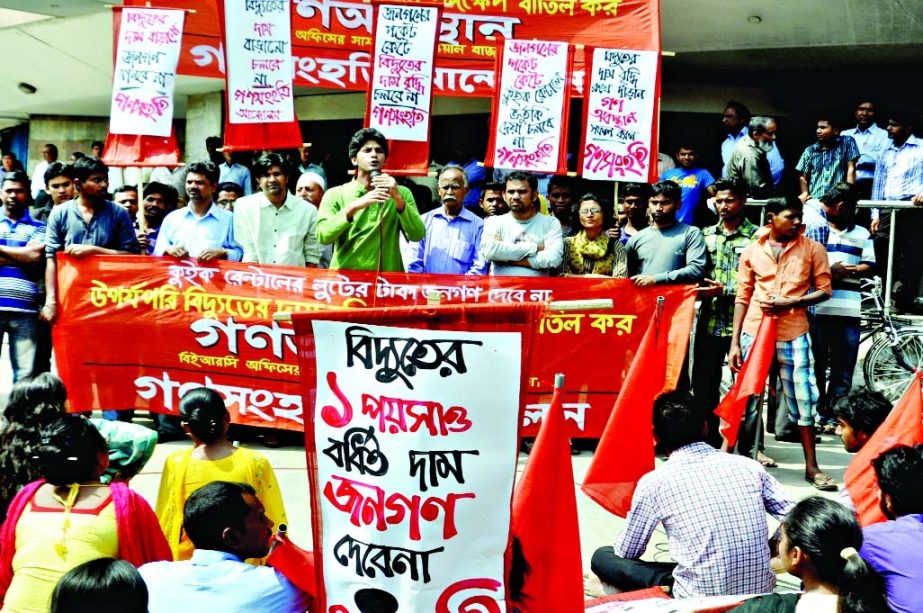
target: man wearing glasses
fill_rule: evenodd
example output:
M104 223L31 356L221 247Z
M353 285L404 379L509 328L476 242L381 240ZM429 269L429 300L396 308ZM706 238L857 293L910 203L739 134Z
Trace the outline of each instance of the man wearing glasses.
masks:
M461 167L449 165L443 168L437 179L437 188L442 206L421 216L427 233L419 243L416 256L408 267L408 271L436 274L485 275L487 270L487 263L479 251L483 227L483 221L463 205L468 186L465 172Z

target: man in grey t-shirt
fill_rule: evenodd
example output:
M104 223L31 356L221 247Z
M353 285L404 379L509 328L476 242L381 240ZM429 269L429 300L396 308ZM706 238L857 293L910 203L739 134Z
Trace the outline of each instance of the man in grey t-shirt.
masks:
M676 283L698 283L705 276L706 250L702 234L699 229L676 220L676 214L681 202L681 188L671 180L654 184L649 202L649 210L654 223L631 237L626 246L629 276L636 286L643 287L657 284Z

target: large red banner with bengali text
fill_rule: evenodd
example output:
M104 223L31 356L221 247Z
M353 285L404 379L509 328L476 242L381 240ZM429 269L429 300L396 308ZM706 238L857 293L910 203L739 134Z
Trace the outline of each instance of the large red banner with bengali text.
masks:
M207 263L163 257L105 256L77 259L62 254L58 257L60 316L53 329L57 368L68 389L72 410L137 409L176 414L180 396L191 388L205 385L222 393L235 423L296 430L303 429L303 407L293 325L272 320L275 312L309 312L340 306L353 308L426 305L428 295L438 294L443 303L520 303L609 298L615 303L612 309L546 313L537 325L521 416L524 436L534 435L552 397L554 373L566 375L564 407L570 436L599 438L640 340L660 296L671 303L682 302L680 313L693 308L695 293L691 286L634 287L628 280L593 278L480 277L320 270L223 262Z
M448 0L441 18L434 83L435 93L447 96L492 96L495 85L494 62L498 47L505 38L566 42L579 45L660 51L659 0ZM373 4L367 2L339 0L239 0L249 5L290 2L292 6L292 38L296 86L367 91L371 72ZM223 78L225 69L215 0L158 0L158 8L182 8L196 10L187 15L178 74ZM581 94L584 75L582 50L578 49L573 77L574 93ZM125 0L124 6L145 6L144 0Z

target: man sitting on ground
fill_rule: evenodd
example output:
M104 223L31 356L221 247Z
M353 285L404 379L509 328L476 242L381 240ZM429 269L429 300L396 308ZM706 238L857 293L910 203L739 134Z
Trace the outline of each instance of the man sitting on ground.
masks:
M223 613L249 613L253 611L270 611L276 613L302 613L308 609L310 596L302 592L276 570L267 566L253 566L243 561L249 558L262 558L268 554L273 524L265 515L262 503L256 498L254 489L247 484L218 481L203 486L190 495L184 507L183 528L195 547L191 561L146 563L139 569L150 592L150 613L174 613L178 611L219 611Z
M923 592L919 589L923 581L923 478L923 444L913 447L899 445L883 453L872 461L881 494L881 508L890 521L872 524L863 529L864 539L860 554L885 580L888 604L895 613L923 612Z
M643 476L638 483L624 530L615 545L600 548L592 555L591 568L601 581L625 592L656 586L671 586L676 598L733 594L752 594L772 592L776 577L771 569L766 512L781 520L794 504L779 484L758 462L745 457L724 453L707 444L704 411L687 391L674 391L660 396L654 403L653 428L655 437L671 454L661 468ZM662 522L675 563L640 561L656 527Z

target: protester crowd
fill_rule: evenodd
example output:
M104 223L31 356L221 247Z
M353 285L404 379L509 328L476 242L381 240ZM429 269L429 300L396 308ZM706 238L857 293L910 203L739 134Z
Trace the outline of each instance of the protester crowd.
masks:
M899 225L895 252L887 252L890 211L872 209L865 228L856 212L858 199L923 202L923 148L913 133L915 117L897 110L888 113L887 130L877 127L874 103L862 101L849 131L832 115L818 116L816 138L795 165L800 191L786 194L779 186L786 165L775 145L777 122L729 101L722 118L726 131L719 179L696 163L696 146L684 143L657 183L618 184L616 203L570 176L539 177L519 170L491 175L469 155L437 169L435 192L387 174L388 140L374 129L359 130L346 147L356 174L345 184L329 187L325 170L304 147L299 152L262 152L250 166L209 139L212 159L192 162L172 173L166 168L142 188L110 185L111 170L99 158L101 147L65 165L49 143L31 179L5 154L0 174L0 332L8 336L15 385L4 414L0 451L0 593L4 611L80 610L73 599L94 602L100 592L119 593L120 608L93 605L93 611L164 611L210 606L223 611L304 611L310 598L273 568L263 565L273 527L286 522L278 485L266 458L228 442L229 417L219 394L202 387L183 396L179 417L156 415L156 433L132 423L129 411L105 411L102 420L65 414L66 391L51 371L51 328L59 314L56 256L147 255L337 269L440 274L626 278L638 288L660 284L695 284L701 301L687 389L660 397L654 408L654 432L670 460L640 481L623 536L594 555L592 569L603 584L623 591L667 584L676 596L770 593L774 584L766 512L781 520L777 560L805 584L801 597L761 598L743 606L754 611L921 611L923 602L914 586L923 568L923 447L895 447L874 461L887 522L860 529L848 504L813 497L795 504L766 471L776 465L760 448L761 418L752 403L742 422L736 455L717 452L713 411L720 399L723 369L740 370L766 313L775 317L778 329L774 352L787 412L805 456L804 478L819 491L839 489L817 463L816 435L840 432L847 451L856 452L884 420L891 406L880 394L850 387L859 351L860 277L882 273L882 261L892 256L899 284L898 305L912 310L921 280L920 260L906 249L920 214ZM156 440L186 439L194 445L167 458L155 510L125 484L151 456ZM658 524L664 524L675 563L646 563L639 560ZM765 218L745 206L749 198L764 199Z

